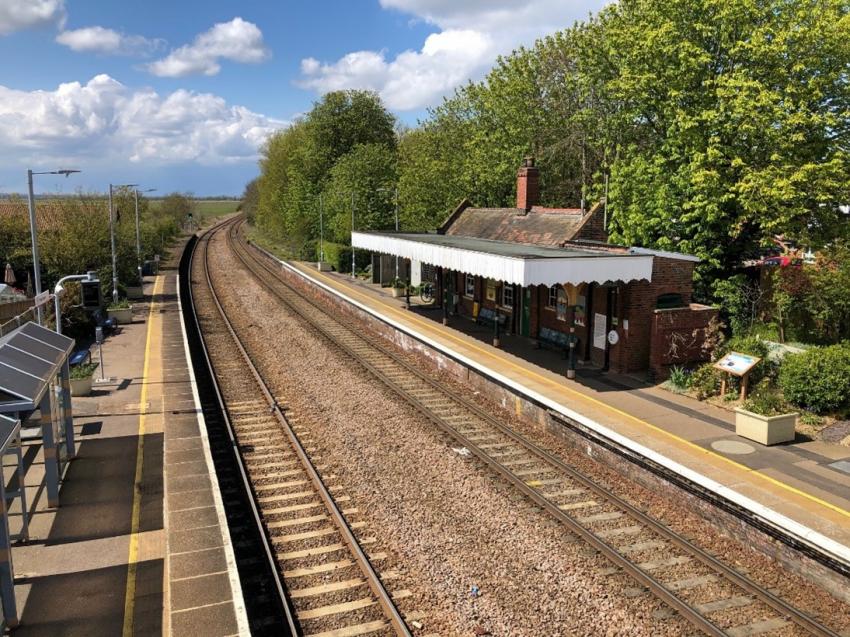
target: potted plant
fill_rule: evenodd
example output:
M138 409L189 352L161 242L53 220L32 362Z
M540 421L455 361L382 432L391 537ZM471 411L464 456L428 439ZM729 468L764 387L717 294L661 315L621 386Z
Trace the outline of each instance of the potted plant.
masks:
M98 363L90 362L74 366L70 371L70 388L72 396L89 396L92 390L92 377L94 372L98 366Z
M799 414L790 410L783 398L776 391L766 388L756 392L739 407L735 409L736 434L765 445L771 445L794 440L795 436L796 421Z
M394 278L391 282L390 286L391 288L391 293L393 298L398 298L405 295L407 285L405 281L399 278Z
M109 318L114 318L118 324L127 324L132 322L132 306L127 299L122 299L109 305L107 309Z

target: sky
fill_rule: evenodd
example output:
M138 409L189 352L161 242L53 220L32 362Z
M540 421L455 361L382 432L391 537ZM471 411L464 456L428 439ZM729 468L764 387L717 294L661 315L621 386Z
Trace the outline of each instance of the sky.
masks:
M584 18L603 7L603 0L329 0L295 1L149 0L145 3L81 0L0 0L0 193L26 192L26 170L45 171L71 167L82 172L71 176L37 175L34 186L38 194L78 191L104 192L109 184L137 183L163 194L174 191L191 192L198 196L238 195L258 171L259 150L267 136L309 110L325 92L341 89L369 89L378 92L388 108L403 122L413 125L460 84L481 78L500 56Z

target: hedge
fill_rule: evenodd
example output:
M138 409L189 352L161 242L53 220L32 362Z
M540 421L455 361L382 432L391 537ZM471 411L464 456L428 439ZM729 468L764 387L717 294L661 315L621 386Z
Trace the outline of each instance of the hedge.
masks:
M799 354L789 355L784 358L779 373L779 384L786 398L789 402L818 414L846 411L850 406L850 345L845 344L826 347L815 347Z

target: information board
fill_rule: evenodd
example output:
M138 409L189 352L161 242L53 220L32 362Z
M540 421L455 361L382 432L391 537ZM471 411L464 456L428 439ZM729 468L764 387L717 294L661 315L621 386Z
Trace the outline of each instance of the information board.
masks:
M734 352L730 352L714 364L716 368L736 376L745 376L755 365L761 361L761 358L751 355Z
M595 348L602 349L606 348L607 333L606 328L606 315L597 313L594 314L593 337L593 344Z

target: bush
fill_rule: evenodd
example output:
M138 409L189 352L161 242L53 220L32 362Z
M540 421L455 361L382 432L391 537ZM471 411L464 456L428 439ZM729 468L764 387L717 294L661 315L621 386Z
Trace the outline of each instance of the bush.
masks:
M779 384L787 400L796 405L818 414L846 410L850 405L850 345L834 345L827 347L814 347L800 354L789 355L784 358L779 374Z
M690 376L690 388L695 392L696 396L699 400L704 400L719 393L721 378L721 372L713 367L712 363L706 363L692 372Z
M94 373L98 366L98 362L91 362L78 365L75 366L70 369L70 378L77 380L85 379L91 377Z
M766 383L761 386L746 400L742 406L746 410L761 415L769 417L784 414L789 412L789 407L783 398L772 385Z

